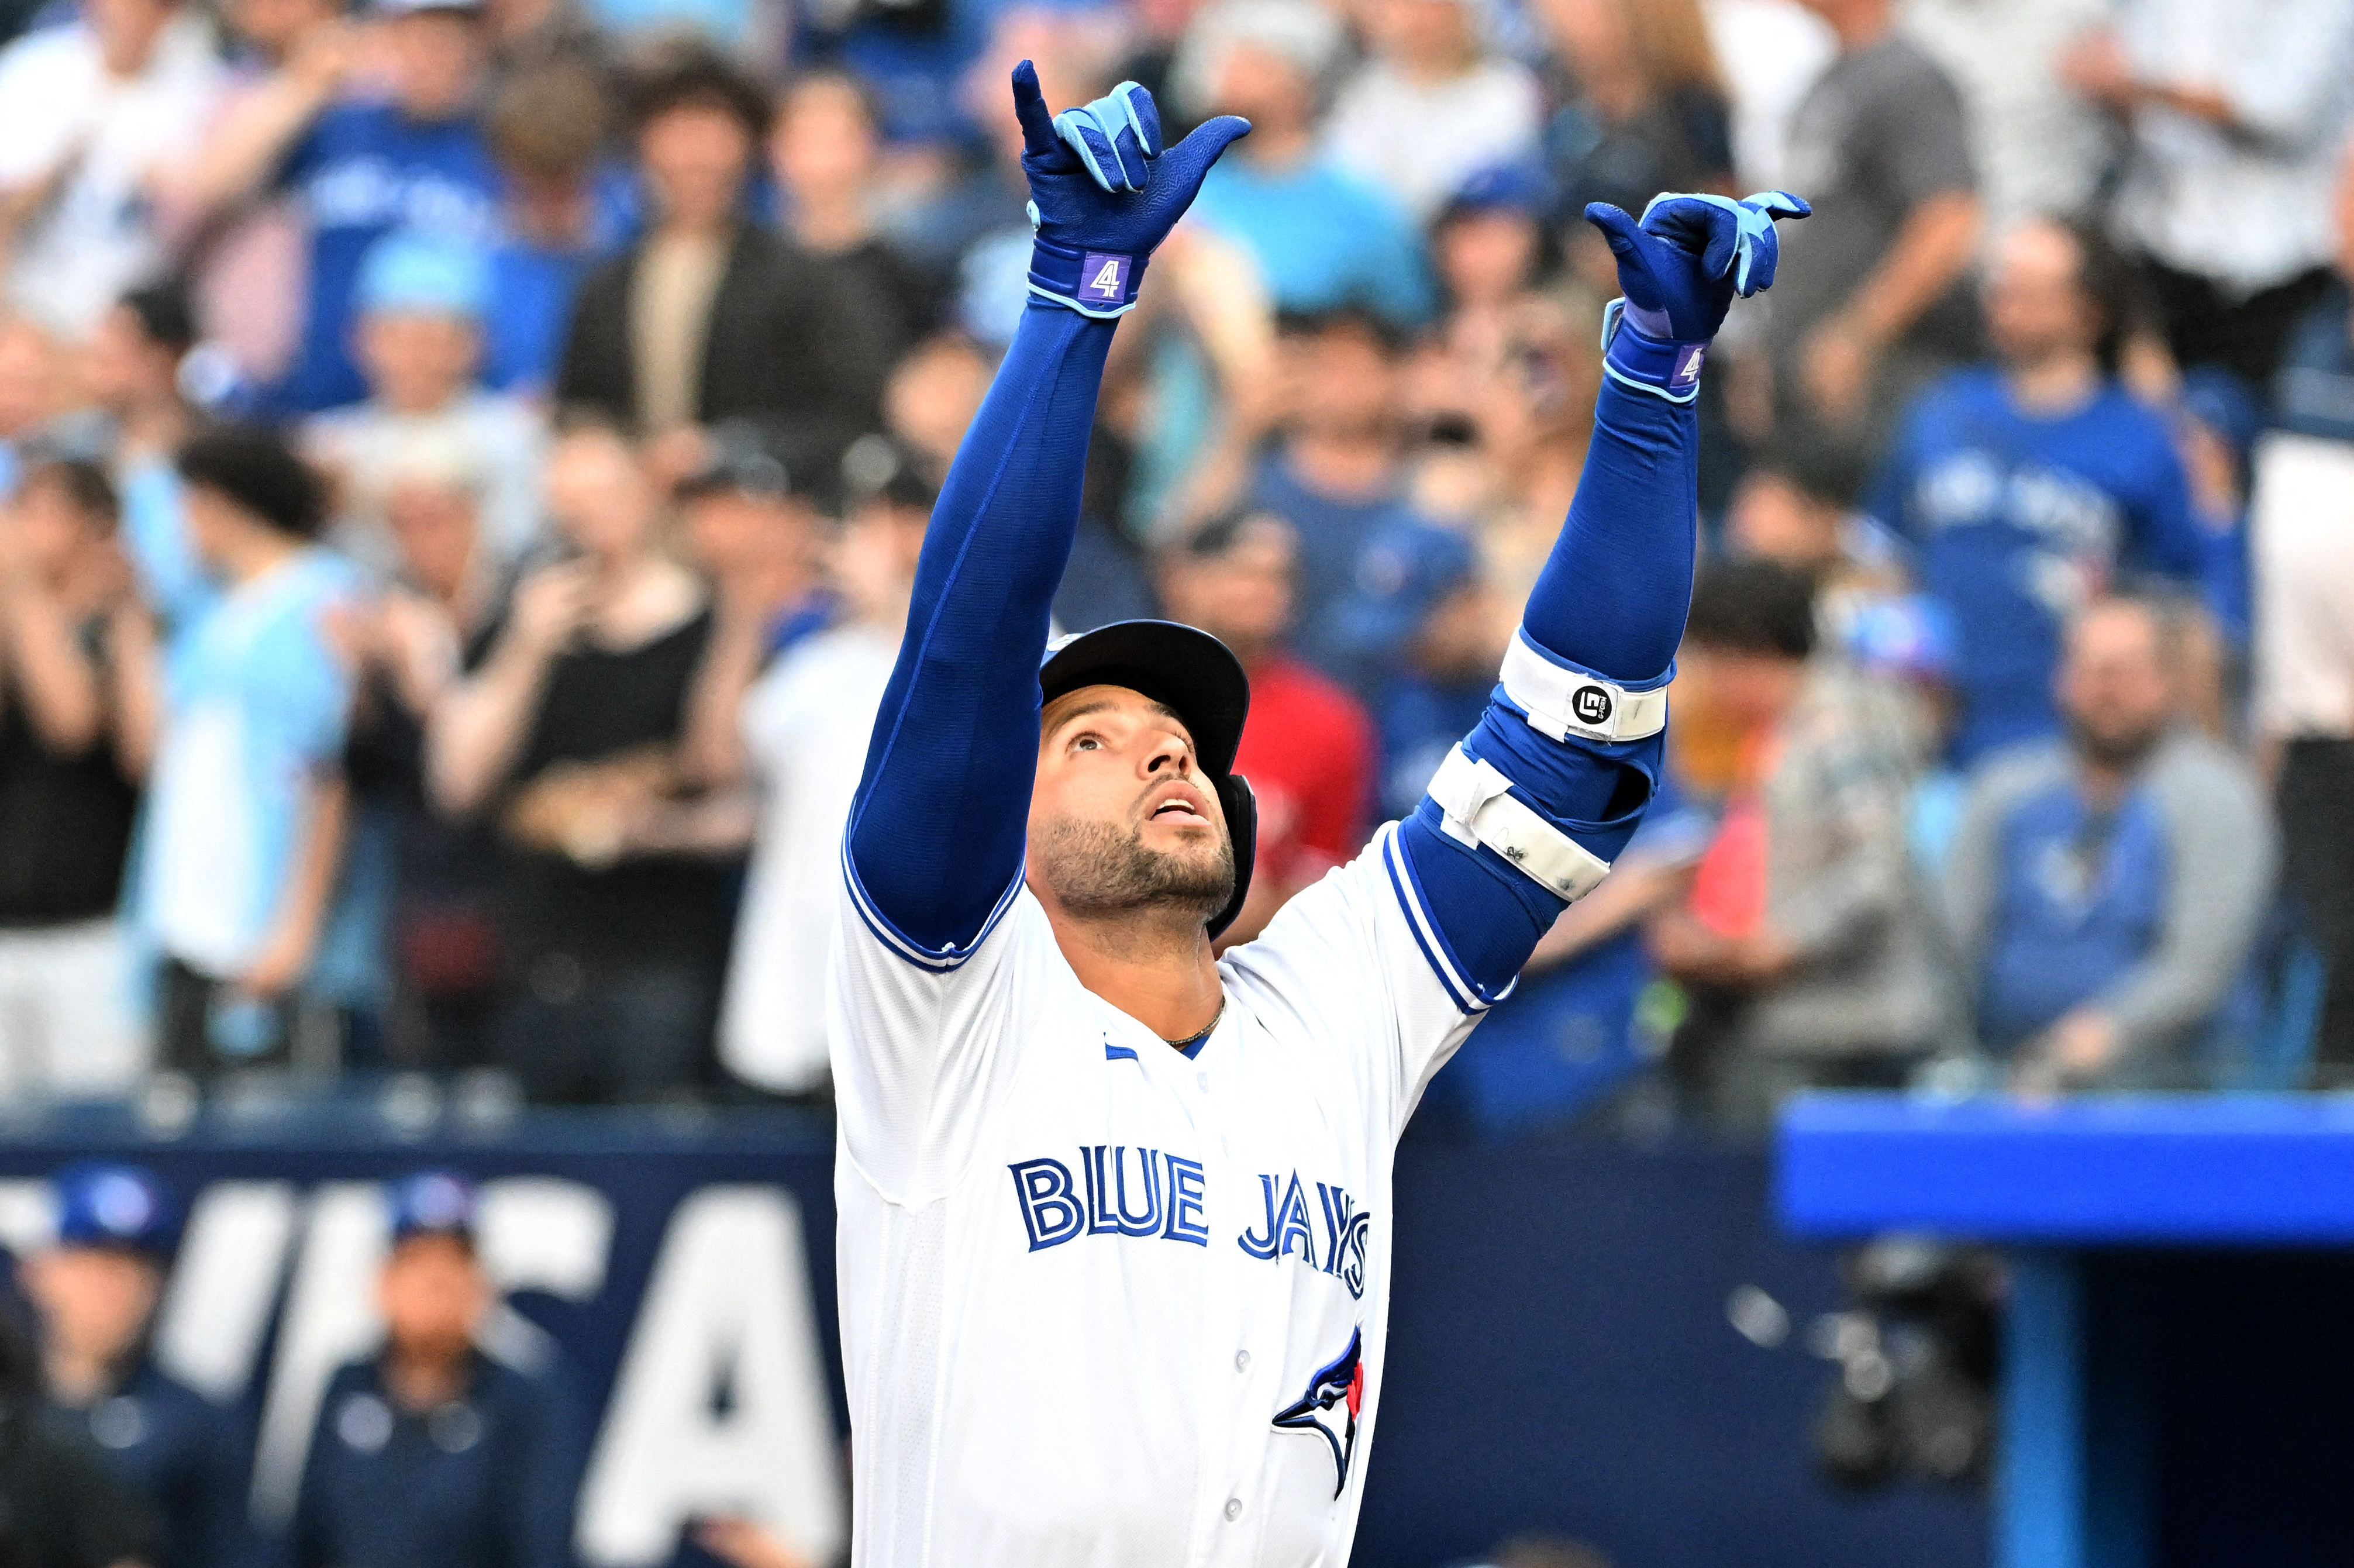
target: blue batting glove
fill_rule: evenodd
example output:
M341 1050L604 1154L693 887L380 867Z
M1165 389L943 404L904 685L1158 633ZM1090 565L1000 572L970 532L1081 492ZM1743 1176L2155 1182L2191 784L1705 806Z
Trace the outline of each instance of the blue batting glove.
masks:
M1110 93L1083 107L1050 116L1032 63L1025 59L1013 72L1013 104L1025 137L1022 163L1032 192L1029 208L1035 235L1028 283L1033 293L1091 316L1114 317L1132 309L1147 260L1189 207L1211 165L1232 142L1249 132L1248 122L1230 115L1210 120L1173 147L1163 149L1159 114L1149 91L1132 82L1123 82Z
M1775 219L1808 217L1810 206L1801 198L1776 190L1738 201L1710 195L1661 195L1649 204L1639 223L1616 206L1590 203L1585 215L1602 233L1615 255L1624 300L1614 302L1606 319L1605 338L1619 380L1634 380L1679 402L1695 395L1704 344L1718 332L1734 296L1748 297L1771 286L1779 257ZM1651 346L1618 331L1622 316Z

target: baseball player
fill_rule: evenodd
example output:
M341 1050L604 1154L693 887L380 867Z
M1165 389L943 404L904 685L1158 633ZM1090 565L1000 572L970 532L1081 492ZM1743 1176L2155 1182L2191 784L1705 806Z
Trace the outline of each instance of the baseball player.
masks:
M1384 1359L1394 1144L1422 1092L1567 904L1600 881L1654 792L1671 662L1684 620L1695 552L1695 396L1704 351L1734 297L1768 285L1777 258L1772 218L1806 213L1794 197L1660 197L1638 222L1613 207L1586 209L1616 252L1626 297L1606 317L1607 376L1583 483L1486 711L1409 818L1284 908L1259 939L1214 959L1210 941L1240 909L1252 857L1252 797L1231 768L1248 696L1240 666L1207 634L1165 622L1121 622L1047 646L1049 603L1075 535L1086 450L1107 349L1152 253L1245 122L1218 118L1164 151L1152 100L1136 85L1052 117L1027 62L1013 75L1036 231L1025 317L946 483L924 545L912 611L844 837L843 915L828 1006L839 1115L840 1299L854 1436L854 1562L894 1568L1155 1568L1182 1564L1341 1564L1349 1555Z

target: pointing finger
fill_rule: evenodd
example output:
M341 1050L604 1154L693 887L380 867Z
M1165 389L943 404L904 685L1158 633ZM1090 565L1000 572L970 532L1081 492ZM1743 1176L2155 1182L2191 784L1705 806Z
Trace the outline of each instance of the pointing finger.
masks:
M1025 153L1040 157L1053 154L1058 144L1052 116L1046 106L1034 63L1026 58L1016 65L1011 77L1015 111L1023 133Z

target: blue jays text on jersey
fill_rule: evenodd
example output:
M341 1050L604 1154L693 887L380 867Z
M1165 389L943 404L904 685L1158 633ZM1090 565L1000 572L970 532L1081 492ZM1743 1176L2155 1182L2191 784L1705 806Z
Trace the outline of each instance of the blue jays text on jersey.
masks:
M1201 1161L1152 1149L1098 1144L1080 1148L1074 1162L1042 1156L1008 1165L1031 1252L1059 1245L1086 1234L1162 1239L1206 1246L1204 1171ZM1284 1177L1264 1172L1257 1176L1264 1213L1257 1225L1234 1238L1245 1255L1267 1262L1298 1254L1303 1265L1341 1279L1353 1298L1363 1293L1365 1248L1373 1217L1338 1183L1311 1182L1322 1224L1320 1247L1301 1179L1296 1171Z

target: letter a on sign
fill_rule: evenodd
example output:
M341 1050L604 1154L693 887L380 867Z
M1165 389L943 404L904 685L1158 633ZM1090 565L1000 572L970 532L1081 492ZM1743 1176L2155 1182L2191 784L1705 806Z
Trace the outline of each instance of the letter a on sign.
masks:
M581 1558L599 1568L648 1568L671 1560L680 1527L699 1515L723 1511L749 1515L813 1561L831 1561L842 1547L845 1523L824 1363L808 1286L808 1263L799 1210L789 1193L764 1186L706 1186L682 1202L671 1221L620 1371L581 1495L576 1542Z

